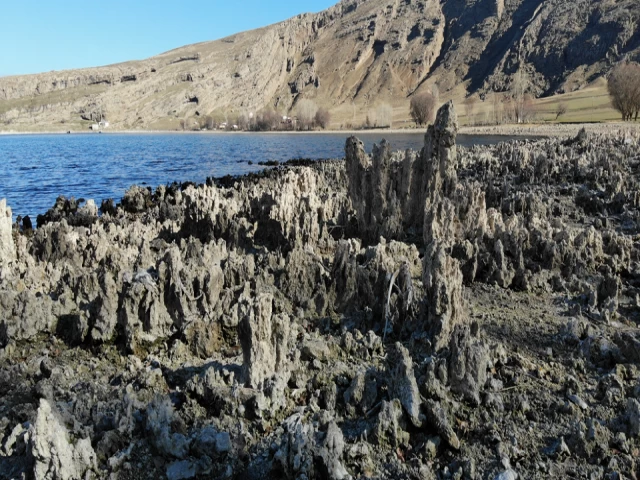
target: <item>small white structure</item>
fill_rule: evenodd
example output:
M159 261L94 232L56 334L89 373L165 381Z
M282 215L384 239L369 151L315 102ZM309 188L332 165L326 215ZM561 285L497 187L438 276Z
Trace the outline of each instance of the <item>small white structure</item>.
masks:
M89 127L92 130L98 130L100 129L100 125L97 123L93 124Z
M107 128L111 125L110 124L107 120L99 122L99 126L102 128Z

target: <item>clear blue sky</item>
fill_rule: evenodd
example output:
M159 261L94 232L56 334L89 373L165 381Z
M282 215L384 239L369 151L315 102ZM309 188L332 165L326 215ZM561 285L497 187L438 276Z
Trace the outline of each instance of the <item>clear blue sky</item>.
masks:
M105 65L129 60L142 59L188 44L221 38L238 32L271 24L305 12L318 12L335 4L338 0L193 0L189 1L179 0L101 0L7 0L0 2L0 16L3 21L0 30L0 76L40 72Z

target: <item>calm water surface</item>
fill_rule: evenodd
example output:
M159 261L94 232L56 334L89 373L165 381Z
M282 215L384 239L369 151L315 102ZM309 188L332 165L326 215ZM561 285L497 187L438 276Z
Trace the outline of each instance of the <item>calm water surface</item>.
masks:
M156 186L177 181L205 182L206 178L241 174L262 169L256 162L272 160L284 161L294 158L340 158L344 156L344 146L348 134L92 134L70 135L0 135L0 198L6 198L15 215L30 215L33 219L50 208L59 195L95 200L98 205L105 198L120 199L128 187L134 184ZM421 149L424 132L404 133L400 134L379 132L358 135L370 153L374 143L386 138L394 149ZM502 137L460 135L458 144L465 145L496 143L506 138Z

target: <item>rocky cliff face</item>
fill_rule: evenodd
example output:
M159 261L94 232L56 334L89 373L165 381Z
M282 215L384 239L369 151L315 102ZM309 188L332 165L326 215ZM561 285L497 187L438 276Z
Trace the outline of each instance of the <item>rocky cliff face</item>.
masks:
M369 107L381 101L406 107L410 95L435 83L443 93L462 83L470 91L508 90L514 73L522 67L532 80L531 92L540 95L578 88L606 72L614 63L627 56L637 59L640 54L640 35L637 25L640 7L634 0L613 3L602 0L345 0L319 14L304 14L278 24L215 41L188 46L146 60L105 67L4 78L0 79L0 125L1 129L79 126L104 116L119 128L177 127L179 119L196 117L219 110L233 116L271 106L285 113L302 98L312 98L321 106L343 109Z

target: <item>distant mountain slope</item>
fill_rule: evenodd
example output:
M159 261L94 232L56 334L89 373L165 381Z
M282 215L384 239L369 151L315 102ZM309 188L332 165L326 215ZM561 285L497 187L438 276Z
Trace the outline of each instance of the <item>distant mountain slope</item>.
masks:
M179 120L218 111L233 115L271 106L286 114L300 98L310 98L327 108L354 112L383 101L399 107L407 104L411 95L436 83L442 95L463 87L467 92L506 91L516 70L525 68L533 82L531 89L538 96L574 90L599 77L625 56L640 60L640 2L633 0L345 0L319 14L305 14L261 29L240 33L221 40L187 46L144 60L103 67L0 78L0 129L49 129L84 128L102 112L116 128L177 128Z

